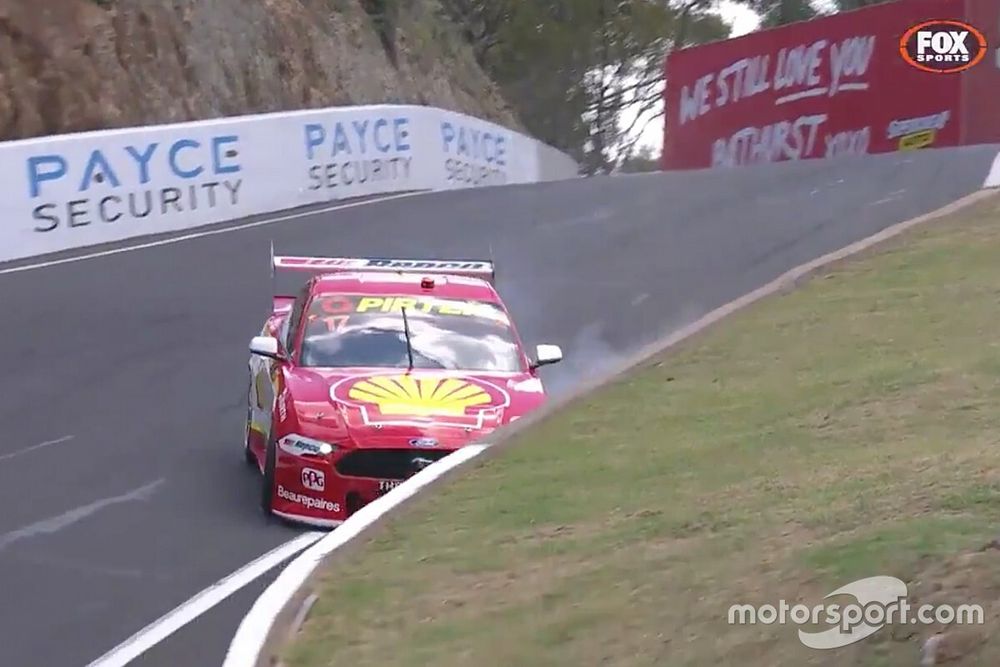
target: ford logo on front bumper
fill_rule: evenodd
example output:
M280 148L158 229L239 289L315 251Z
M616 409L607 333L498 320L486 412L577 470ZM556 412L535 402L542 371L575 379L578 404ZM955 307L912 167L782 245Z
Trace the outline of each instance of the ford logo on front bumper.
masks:
M422 448L430 448L435 447L438 443L437 439L431 438L416 438L410 440L409 443L412 446Z

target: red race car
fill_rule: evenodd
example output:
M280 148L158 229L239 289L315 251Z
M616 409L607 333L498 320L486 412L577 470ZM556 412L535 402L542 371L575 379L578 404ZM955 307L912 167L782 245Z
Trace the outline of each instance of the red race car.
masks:
M556 345L538 345L532 358L528 356L494 285L494 264L486 261L426 260L273 256L272 277L296 280L295 296L274 296L272 312L259 335L250 342L250 379L244 448L247 462L259 468L262 476L261 505L266 514L321 527L332 527L436 460L541 406L546 396L536 369L560 361L563 353Z

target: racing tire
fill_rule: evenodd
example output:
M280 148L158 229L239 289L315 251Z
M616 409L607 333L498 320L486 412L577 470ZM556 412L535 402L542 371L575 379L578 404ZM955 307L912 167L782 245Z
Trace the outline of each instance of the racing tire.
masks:
M276 442L273 434L269 434L266 448L264 469L261 481L261 494L260 503L262 511L269 520L272 517L273 503L273 497L275 490L276 454Z

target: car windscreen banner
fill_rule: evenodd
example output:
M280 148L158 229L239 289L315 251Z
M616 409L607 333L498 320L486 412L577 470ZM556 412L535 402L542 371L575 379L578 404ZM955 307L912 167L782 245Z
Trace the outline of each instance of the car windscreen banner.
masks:
M900 52L900 38L914 26L935 17L964 17L966 1L974 4L990 0L899 0L878 6L750 34L743 37L676 51L667 59L666 120L663 157L664 169L683 169L730 166L955 145L960 142L960 103L962 75L925 72L905 61ZM992 52L977 68L994 68Z

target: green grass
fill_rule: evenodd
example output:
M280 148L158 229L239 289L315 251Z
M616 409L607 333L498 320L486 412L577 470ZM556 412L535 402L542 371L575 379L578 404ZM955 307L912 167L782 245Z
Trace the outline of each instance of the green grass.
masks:
M887 248L840 265L791 293L762 301L718 327L566 408L524 434L508 449L421 502L365 547L321 573L321 594L300 637L283 651L288 667L331 665L804 665L918 665L920 643L932 629L900 634L888 629L857 645L834 651L813 651L798 644L793 626L727 626L726 611L734 603L819 602L827 592L861 577L893 574L913 583L910 593L965 602L1000 599L1000 554L973 551L996 536L1000 514L1000 203L995 197L964 213L911 233ZM954 664L998 664L1000 641L976 638Z

